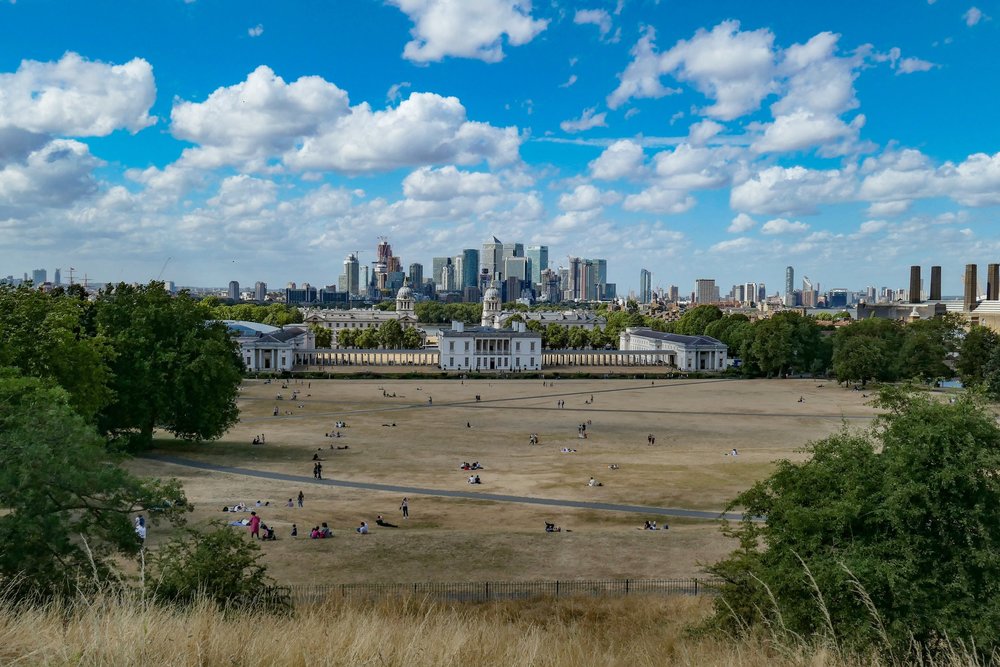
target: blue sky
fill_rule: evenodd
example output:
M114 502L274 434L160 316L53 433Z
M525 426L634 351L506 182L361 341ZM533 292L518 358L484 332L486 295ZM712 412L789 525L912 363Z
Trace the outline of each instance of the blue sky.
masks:
M944 292L958 293L964 263L1000 262L1000 103L1000 5L979 0L908 0L890 3L606 1L428 0L273 2L73 2L0 0L0 275L71 266L95 280L148 281L172 257L164 278L186 285L306 282L335 285L345 255L360 248L362 262L372 261L378 236L386 235L406 265L480 246L487 237L549 245L553 269L569 255L608 259L609 278L624 293L637 287L639 268L652 270L654 284L691 290L695 278L715 278L721 286L763 280L771 294L782 288L786 264L825 287L903 286L911 264L943 265Z

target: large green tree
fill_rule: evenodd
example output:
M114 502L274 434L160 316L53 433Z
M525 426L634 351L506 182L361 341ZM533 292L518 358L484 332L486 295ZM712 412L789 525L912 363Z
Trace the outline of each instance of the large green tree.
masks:
M963 384L970 386L981 384L986 380L986 370L989 362L995 351L1000 348L1000 336L992 330L984 326L974 324L965 334L959 345L959 353L955 368Z
M704 304L706 305L700 305L686 311L675 324L674 329L675 333L687 335L703 335L707 326L711 323L722 318L723 316L721 311L717 306Z
M136 555L141 545L133 526L134 515L156 509L148 517L152 522L164 518L178 523L188 507L178 482L141 481L120 467L97 432L72 408L70 394L48 381L22 377L10 368L0 373L0 534L5 536L0 555L0 578L6 591L9 587L26 594L49 596L74 592L78 586L102 582L116 570L116 557Z
M323 349L331 347L333 339L333 330L319 324L314 323L309 325L309 328L315 336L315 346L318 348Z
M112 389L115 397L99 414L98 423L102 431L114 437L125 436L136 447L150 446L154 429L162 429L182 438L201 440L220 437L238 418L236 400L243 369L237 346L224 325L210 320L211 312L183 293L175 297L166 292L162 283L153 282L145 286L119 284L101 292L97 301L97 327L111 342L114 348Z
M107 339L94 331L94 306L77 290L65 292L61 290L46 293L24 286L20 287L0 286L0 366L15 366L25 375L52 379L69 393L71 405L85 418L90 419L111 400L109 359L114 355Z
M878 404L886 411L868 431L842 432L809 445L810 458L804 462L781 461L773 474L736 498L729 508L742 507L744 519L731 534L740 540L740 549L708 569L724 581L717 600L715 622L730 628L751 627L763 623L775 630L806 636L822 632L844 645L861 650L878 643L887 649L908 649L911 639L933 651L945 637L988 652L1000 648L1000 507L1000 429L993 414L970 395L948 404L928 395L909 395L896 391L883 393Z

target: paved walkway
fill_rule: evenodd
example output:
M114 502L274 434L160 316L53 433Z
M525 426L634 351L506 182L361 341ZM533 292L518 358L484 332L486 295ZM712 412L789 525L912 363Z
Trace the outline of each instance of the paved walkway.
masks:
M742 518L742 514L675 508L665 508L596 502L555 499L464 491L422 488L331 479L318 479L267 471L219 465L167 455L151 455L144 457L170 464L211 471L293 483L297 485L312 484L389 492L405 496L429 495L433 496L560 507L654 515L706 520L728 519L736 522Z

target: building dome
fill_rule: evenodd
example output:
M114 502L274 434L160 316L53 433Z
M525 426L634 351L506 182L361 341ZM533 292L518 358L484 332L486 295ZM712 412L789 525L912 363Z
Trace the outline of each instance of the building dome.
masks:
M484 295L484 300L499 300L500 296L499 292L496 287L490 286L486 291Z
M398 291L396 297L398 299L412 299L412 290L408 285L404 284Z

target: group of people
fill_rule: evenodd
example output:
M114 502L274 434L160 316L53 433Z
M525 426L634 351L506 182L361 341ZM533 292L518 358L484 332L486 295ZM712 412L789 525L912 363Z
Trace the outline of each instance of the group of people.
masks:
M484 469L477 460L471 463L471 464L467 462L463 462L461 466L461 470L479 470Z
M468 483L471 484L481 484L481 480L478 474L474 475L473 475L468 478Z
M255 435L252 441L252 445L261 445L265 444L265 437L263 433L258 435Z
M529 435L529 445L535 445L539 444L539 437L537 433L532 433L530 434Z
M593 477L591 477L588 483L589 488L590 487L599 487L604 485Z
M322 466L321 462L317 461L314 464L313 473L314 479L322 479Z
M655 520L646 520L642 529L645 530L660 530ZM669 529L669 526L666 524L664 524L662 529L665 530Z
M647 444L650 445L655 445L655 436L651 433L647 435Z
M315 526L310 532L310 539L320 539L331 538L333 537L333 533L326 522L322 522L321 526ZM293 524L293 531L295 527Z

